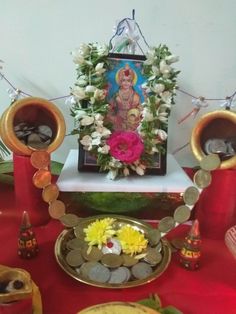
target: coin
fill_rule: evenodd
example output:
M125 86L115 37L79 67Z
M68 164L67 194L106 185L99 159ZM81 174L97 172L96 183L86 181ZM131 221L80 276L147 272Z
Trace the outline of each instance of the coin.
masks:
M154 266L158 264L162 259L162 254L159 252L154 248L148 248L146 254L146 256L144 258L145 261L152 266Z
M210 172L202 169L199 169L194 175L193 180L196 185L200 188L202 189L205 188L210 185L212 179L211 174Z
M54 201L58 198L59 194L59 190L57 185L52 183L43 188L42 195L43 200L48 203L50 203Z
M200 166L203 170L210 171L217 169L220 166L221 162L220 158L219 158L218 154L208 154L210 155L205 155L200 161Z
M64 226L68 228L72 228L76 226L77 224L78 226L79 218L78 216L74 214L69 213L67 214L66 214L59 218L61 222Z
M33 184L38 188L43 188L51 183L51 175L50 171L43 169L39 169L33 176Z
M118 255L111 253L107 253L109 254L104 254L101 259L101 263L105 266L112 268L116 268L122 265L123 261L122 257L119 255Z
M131 268L131 272L133 276L137 279L144 279L148 277L152 273L152 269L150 265L144 262L139 262Z
M161 232L167 232L171 230L175 225L175 221L174 221L173 217L169 216L167 216L160 220L160 221L158 225L158 230Z
M77 238L79 238L84 239L85 237L85 235L83 227L82 227L79 225L74 228L74 233Z
M64 215L66 210L65 205L62 201L58 200L56 200L51 203L50 204L48 209L49 211L50 216L55 219L59 219L60 218Z
M79 249L74 249L76 250L69 251L69 252L66 256L66 261L68 264L69 265L73 267L77 267L83 264L84 260L81 254L81 250Z
M151 246L153 246L157 245L161 238L161 235L159 230L157 229L152 229L148 232L147 237Z
M217 153L215 154L221 153L225 154L227 151L227 146L224 140L222 139L212 139L211 141L210 150L211 148L211 153Z
M138 263L138 259L134 259L136 258L132 256L127 254L122 254L121 256L123 260L123 265L127 267L130 267Z
M37 133L32 133L28 136L27 141L27 146L29 146L31 148L38 150L42 149L46 149L48 146L48 144L44 142L43 143L40 137Z
M93 261L89 262L84 262L79 269L79 273L82 277L87 278L88 278L88 274L91 268L98 264L97 262Z
M105 266L100 264L101 263L96 263L96 265L95 265L89 269L88 276L89 279L97 282L104 283L108 281L110 277L110 270L106 267Z
M200 194L198 189L196 187L192 186L189 187L185 190L183 195L183 199L185 203L185 204L189 205L193 205L198 201L199 197Z
M110 278L108 282L108 283L115 284L119 284L127 282L130 279L131 275L131 274L128 268L126 267L120 267L116 269L110 271Z
M70 250L77 249L82 249L85 245L84 241L82 239L76 238L74 238L70 240L66 243L66 248Z
M52 138L52 130L49 126L45 125L42 125L38 126L37 130L40 137L43 141L45 141Z
M98 248L94 246L91 247L91 250L88 249L90 248L86 245L82 250L81 255L82 253L83 258L88 261L98 261L102 258L103 254L101 250Z
M189 207L185 205L182 205L180 206L175 209L174 216L174 220L178 223L182 223L187 221L190 217L191 211Z
M31 153L30 160L33 167L38 168L36 169L47 168L49 166L50 162L50 154L48 152L44 151L35 151Z

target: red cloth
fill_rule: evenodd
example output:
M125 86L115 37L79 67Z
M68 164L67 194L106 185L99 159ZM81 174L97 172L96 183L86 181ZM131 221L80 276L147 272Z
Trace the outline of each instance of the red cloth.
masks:
M236 261L226 247L223 240L216 240L202 237L202 257L200 263L200 269L192 272L184 269L179 265L178 259L175 253L168 268L162 275L152 282L148 284L134 288L115 290L111 290L93 287L79 282L67 275L59 266L56 261L54 254L54 245L57 237L63 229L59 221L51 220L47 225L34 228L40 250L39 255L35 258L31 260L22 260L17 255L17 239L20 222L14 209L13 189L9 186L5 185L0 185L0 237L1 243L0 264L23 268L31 274L32 278L39 287L43 301L44 314L73 314L86 307L103 302L120 300L123 301L136 301L147 297L151 293L157 293L160 297L164 306L171 304L177 307L185 314L236 314ZM169 234L169 238L180 236L185 236L189 230L189 226L185 225L177 228Z

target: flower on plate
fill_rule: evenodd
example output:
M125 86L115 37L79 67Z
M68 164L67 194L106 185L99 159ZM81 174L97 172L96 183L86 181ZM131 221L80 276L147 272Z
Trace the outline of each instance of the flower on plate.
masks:
M117 232L113 229L113 223L115 222L115 218L105 218L99 220L99 219L92 223L88 225L88 227L83 230L85 234L85 241L88 242L88 245L91 246L97 245L100 250L105 243Z
M147 246L149 240L145 239L144 234L143 234L129 225L124 225L121 229L117 231L117 237L121 244L122 249L124 253L132 255L142 252Z
M134 162L139 159L144 149L144 145L141 139L137 133L133 132L126 131L122 132L123 131L118 131L116 132L115 132L108 138L107 143L110 147L110 152L111 156L112 156L118 160L125 163L130 164Z

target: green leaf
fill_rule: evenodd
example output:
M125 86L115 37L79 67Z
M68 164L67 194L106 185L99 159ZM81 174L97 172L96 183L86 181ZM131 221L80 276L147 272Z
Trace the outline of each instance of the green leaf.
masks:
M159 310L160 308L157 303L154 299L148 298L150 299L146 299L136 302L142 305L146 306L155 310Z
M2 174L0 174L0 182L6 184L13 185L14 183L14 179L12 175Z
M58 175L60 174L63 167L63 164L59 162L53 161L51 161L51 171L53 175Z
M176 308L172 306L167 306L167 307L159 309L159 312L163 314L182 314L184 313L180 311Z

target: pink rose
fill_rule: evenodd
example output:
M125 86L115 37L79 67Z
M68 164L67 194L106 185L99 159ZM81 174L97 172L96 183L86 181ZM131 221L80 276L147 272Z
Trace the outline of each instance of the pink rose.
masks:
M112 134L107 141L107 143L110 147L110 152L111 156L112 156L118 160L124 162L128 164L132 163L139 159L144 149L144 145L137 133L129 131L117 131Z

